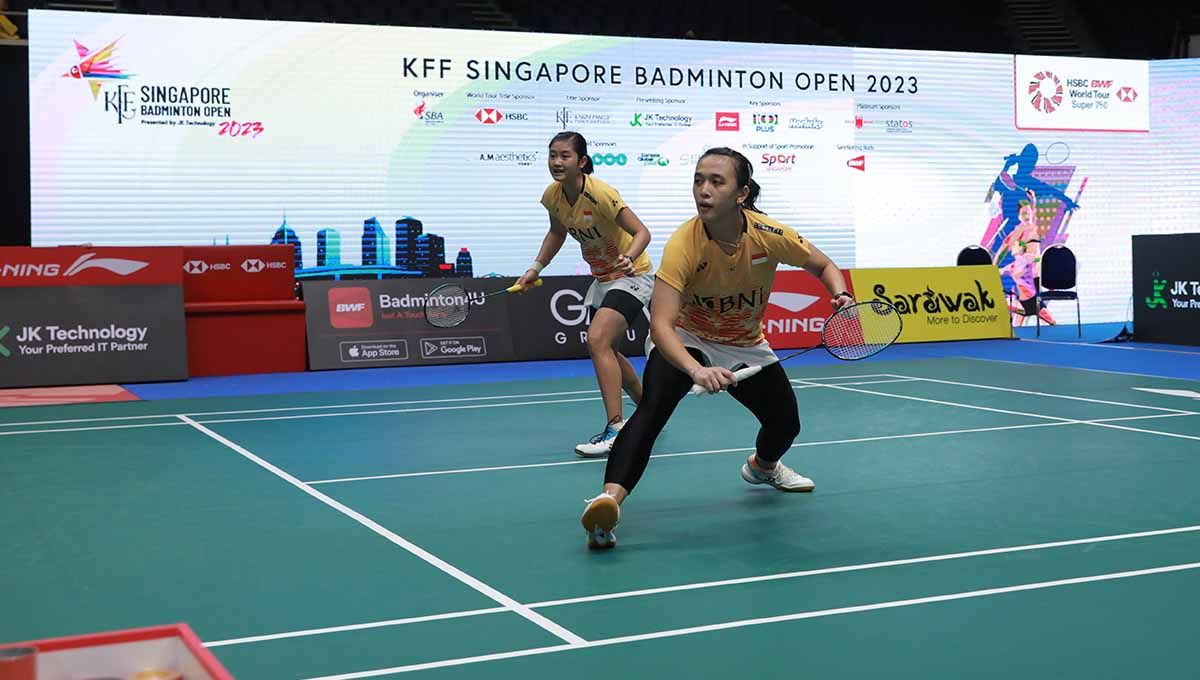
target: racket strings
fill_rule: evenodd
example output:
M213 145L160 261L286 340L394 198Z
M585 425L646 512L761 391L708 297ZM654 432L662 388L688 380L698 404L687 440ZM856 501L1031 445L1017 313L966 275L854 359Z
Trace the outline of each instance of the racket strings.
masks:
M430 294L426 302L425 311L426 318L429 323L437 327L448 328L459 325L465 321L468 315L471 300L466 291L461 286L443 286Z
M900 332L902 323L898 312L890 305L868 302L853 305L843 308L826 322L823 333L824 343L830 353L841 359L854 360L869 357L883 350L896 340Z

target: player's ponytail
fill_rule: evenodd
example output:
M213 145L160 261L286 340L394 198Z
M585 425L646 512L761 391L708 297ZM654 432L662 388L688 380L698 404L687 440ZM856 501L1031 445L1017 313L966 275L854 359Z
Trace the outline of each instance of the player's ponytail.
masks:
M566 141L571 144L572 148L580 158L585 159L581 171L585 174L589 175L593 173L594 169L592 161L588 153L586 140L580 133L572 131L565 131L555 135L550 141L550 145L562 141Z
M728 147L717 147L708 149L701 158L710 155L718 155L730 158L734 163L738 187L746 186L749 190L746 200L742 203L743 208L757 212L764 213L754 204L761 193L761 186L752 178L753 168L749 160L742 154Z

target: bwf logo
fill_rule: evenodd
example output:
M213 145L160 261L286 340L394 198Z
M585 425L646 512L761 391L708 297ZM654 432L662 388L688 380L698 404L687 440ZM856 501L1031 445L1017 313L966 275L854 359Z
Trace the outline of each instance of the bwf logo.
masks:
M373 313L370 303L370 291L365 287L343 287L329 289L328 296L330 323L333 328L368 328L374 325Z

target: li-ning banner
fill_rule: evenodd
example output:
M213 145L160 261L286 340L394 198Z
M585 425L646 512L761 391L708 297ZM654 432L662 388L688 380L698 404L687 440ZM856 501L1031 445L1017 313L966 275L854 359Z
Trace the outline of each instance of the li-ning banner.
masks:
M1200 233L1174 235L1138 236L1133 237L1133 310L1134 332L1138 340L1193 345L1200 345Z
M566 129L584 134L597 176L615 187L653 235L648 251L655 265L672 230L695 214L690 182L698 157L709 147L730 146L746 154L763 189L758 205L808 238L844 268L938 267L952 264L963 246L984 245L1008 272L1033 271L1013 264L1012 235L1038 233L1044 246L1065 242L1077 254L1084 321L1124 320L1128 303L1131 234L1186 232L1200 222L1193 178L1200 174L1200 59L1155 62L348 25L34 10L30 18L32 236L34 244L287 244L295 247L298 280L371 275L383 278L520 276L536 253L549 225L539 199L551 178L546 168L548 140ZM571 241L545 271L546 276L586 274L578 246Z
M147 248L0 248L0 387L56 386L186 379L187 375L186 339L183 308L181 254L180 248L155 247Z

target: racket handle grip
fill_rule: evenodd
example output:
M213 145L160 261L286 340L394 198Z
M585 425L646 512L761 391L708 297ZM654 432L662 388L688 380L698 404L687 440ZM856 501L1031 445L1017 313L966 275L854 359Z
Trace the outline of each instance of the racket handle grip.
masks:
M762 371L763 366L750 366L734 372L734 375L738 383ZM690 394L695 395L699 395L710 394L705 388L699 385L693 385Z
M510 293L520 293L525 292L526 288L516 284L505 290ZM533 287L537 287L543 285L543 281L540 277L528 285Z

